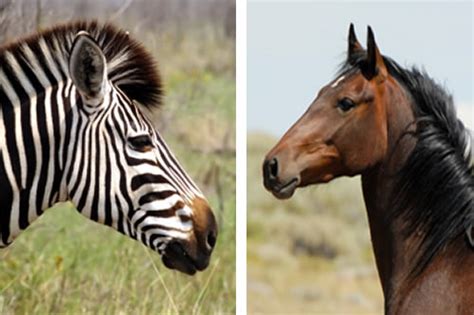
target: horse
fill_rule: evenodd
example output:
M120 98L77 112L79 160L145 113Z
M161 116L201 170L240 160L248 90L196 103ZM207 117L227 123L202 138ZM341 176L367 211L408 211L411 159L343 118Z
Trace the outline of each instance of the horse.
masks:
M297 188L328 182L337 177L360 175L375 259L384 296L385 314L474 314L474 261L472 227L474 220L474 156L472 134L457 117L452 96L425 72L416 67L404 68L389 57L382 55L376 43L373 29L368 25L367 50L360 45L352 23L349 28L347 55L334 80L322 88L308 109L284 135L265 157L263 165L263 184L278 199L290 198Z

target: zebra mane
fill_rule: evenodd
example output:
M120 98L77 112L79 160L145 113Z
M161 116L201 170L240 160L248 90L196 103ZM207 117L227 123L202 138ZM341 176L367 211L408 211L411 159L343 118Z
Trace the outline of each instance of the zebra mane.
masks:
M51 62L56 65L59 73L63 79L69 78L68 64L69 54L76 34L80 31L86 31L93 37L102 50L107 61L108 78L115 86L119 88L130 98L149 108L159 107L161 103L162 86L156 62L140 43L129 36L128 32L121 30L110 24L100 24L95 21L89 22L79 21L72 23L59 25L0 47L0 68L6 66L6 55L11 54L18 60L22 61L21 66L24 71L36 72L34 68L39 63L30 61L31 51L38 60L43 69L49 69ZM23 69L28 66L31 69Z

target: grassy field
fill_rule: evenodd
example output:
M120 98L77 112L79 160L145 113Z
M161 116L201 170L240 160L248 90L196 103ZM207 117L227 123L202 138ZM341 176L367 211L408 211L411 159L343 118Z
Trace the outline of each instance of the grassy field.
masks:
M264 134L250 133L248 137L248 269L248 282L247 286L249 314L265 313L272 314L383 314L383 300L373 257L359 178L343 178L326 185L299 189L291 199L286 201L277 200L263 188L260 168L264 155L276 142L275 138Z
M68 203L58 205L49 210L23 233L9 248L0 251L0 314L205 314L231 314L235 312L235 81L235 44L233 39L215 35L206 35L206 30L196 28L195 32L185 32L178 42L170 33L162 33L153 29L141 29L134 34L132 27L131 35L138 37L159 61L165 88L164 107L157 112L148 112L172 150L209 200L217 217L219 225L219 236L209 269L192 277L164 268L158 254L108 228L85 219ZM123 27L132 26L132 21L117 24Z

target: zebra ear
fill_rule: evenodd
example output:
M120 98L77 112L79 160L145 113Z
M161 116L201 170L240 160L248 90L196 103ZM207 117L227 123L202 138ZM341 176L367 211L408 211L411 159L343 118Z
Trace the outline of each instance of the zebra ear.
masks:
M84 31L80 31L76 36L73 43L69 61L69 70L72 81L81 95L90 103L98 103L103 100L104 89L106 81L106 59L101 49L90 35Z

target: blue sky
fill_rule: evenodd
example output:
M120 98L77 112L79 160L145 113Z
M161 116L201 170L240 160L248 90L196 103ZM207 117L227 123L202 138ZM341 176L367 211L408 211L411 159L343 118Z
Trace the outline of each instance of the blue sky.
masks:
M371 25L375 33L377 43L382 53L391 57L404 66L416 65L424 67L429 74L448 89L453 95L461 117L470 127L474 128L474 94L473 1L455 2L360 2L336 1L331 2L311 1L261 1L250 0L248 4L247 25L248 92L247 123L249 131L265 131L278 136L282 135L305 110L314 98L318 90L332 79L338 66L345 56L347 44L346 40L349 23L354 22L359 40L365 47L367 25Z

